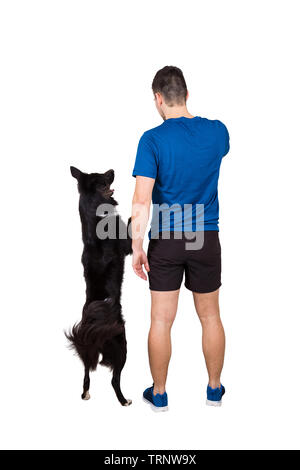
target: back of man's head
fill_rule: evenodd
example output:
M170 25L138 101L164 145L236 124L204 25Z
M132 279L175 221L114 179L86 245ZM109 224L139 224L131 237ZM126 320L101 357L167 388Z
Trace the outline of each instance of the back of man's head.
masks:
M152 83L152 87L153 93L160 93L162 96L167 106L180 106L186 104L187 94L187 88L185 80L182 71L178 67L172 66L165 66L157 72L154 78Z

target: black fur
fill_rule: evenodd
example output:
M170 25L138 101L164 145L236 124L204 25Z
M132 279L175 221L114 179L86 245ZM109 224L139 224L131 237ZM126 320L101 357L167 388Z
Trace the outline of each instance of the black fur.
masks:
M73 327L69 333L65 333L70 342L83 362L85 370L82 399L88 399L90 382L89 372L97 368L100 353L102 356L101 364L109 367L113 371L112 384L118 399L122 405L128 405L132 402L124 398L120 388L120 375L126 361L127 348L124 322L121 309L121 288L123 277L125 256L131 252L131 237L99 240L96 233L97 223L104 218L95 214L100 203L111 204L112 208L118 204L112 197L113 191L109 188L114 179L114 171L110 170L103 174L94 173L86 174L71 166L71 175L77 179L80 197L79 208L82 226L82 235L84 246L82 257L86 287L86 301L83 309L81 321ZM128 234L129 219L127 228L116 211L110 217L115 218L116 228L122 227Z

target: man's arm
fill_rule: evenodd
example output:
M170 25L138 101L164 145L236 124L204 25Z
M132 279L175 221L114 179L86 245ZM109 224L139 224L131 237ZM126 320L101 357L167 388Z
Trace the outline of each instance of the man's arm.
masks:
M155 182L155 178L140 176L136 176L136 184L132 204L132 221L131 225L132 231L132 248L133 252L132 263L133 269L136 274L143 279L147 281L147 277L143 269L143 265L148 273L150 270L146 254L143 249L143 242L148 222L153 188Z

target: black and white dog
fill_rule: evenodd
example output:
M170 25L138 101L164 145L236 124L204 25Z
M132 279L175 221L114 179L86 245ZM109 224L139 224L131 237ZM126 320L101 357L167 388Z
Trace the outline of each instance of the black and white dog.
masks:
M113 373L112 384L118 399L123 406L131 405L131 400L125 399L120 388L120 382L121 372L126 361L127 348L124 322L121 309L121 289L123 278L125 256L131 252L131 239L128 235L129 219L127 227L115 210L117 203L113 197L113 191L110 187L114 179L114 171L110 170L103 174L94 173L90 174L84 173L74 167L70 167L72 176L77 179L80 197L79 204L79 209L82 226L82 237L84 245L82 260L86 285L86 301L83 308L81 321L65 334L83 362L85 370L82 398L87 401L90 397L89 391L90 383L89 372L97 368L100 353L102 356L100 364L110 367ZM111 218L110 223L116 227L115 236L106 238L97 236L98 225L107 217ZM101 207L108 207L112 209L102 213ZM126 232L124 237L124 227Z

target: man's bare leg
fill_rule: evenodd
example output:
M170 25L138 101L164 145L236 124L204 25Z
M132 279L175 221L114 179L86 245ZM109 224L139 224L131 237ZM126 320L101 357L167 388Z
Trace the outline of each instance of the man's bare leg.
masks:
M209 384L211 388L215 388L220 387L220 378L224 362L225 344L225 336L223 326L220 318L219 305L219 289L213 292L204 294L197 293L193 293L195 306L198 315L202 326L202 346L209 378Z
M176 315L179 295L179 289L175 291L159 292L161 291L151 291L151 325L148 338L148 347L150 367L154 384L153 392L155 396L157 393L162 394L165 392L165 388L169 363L171 355L171 328Z

